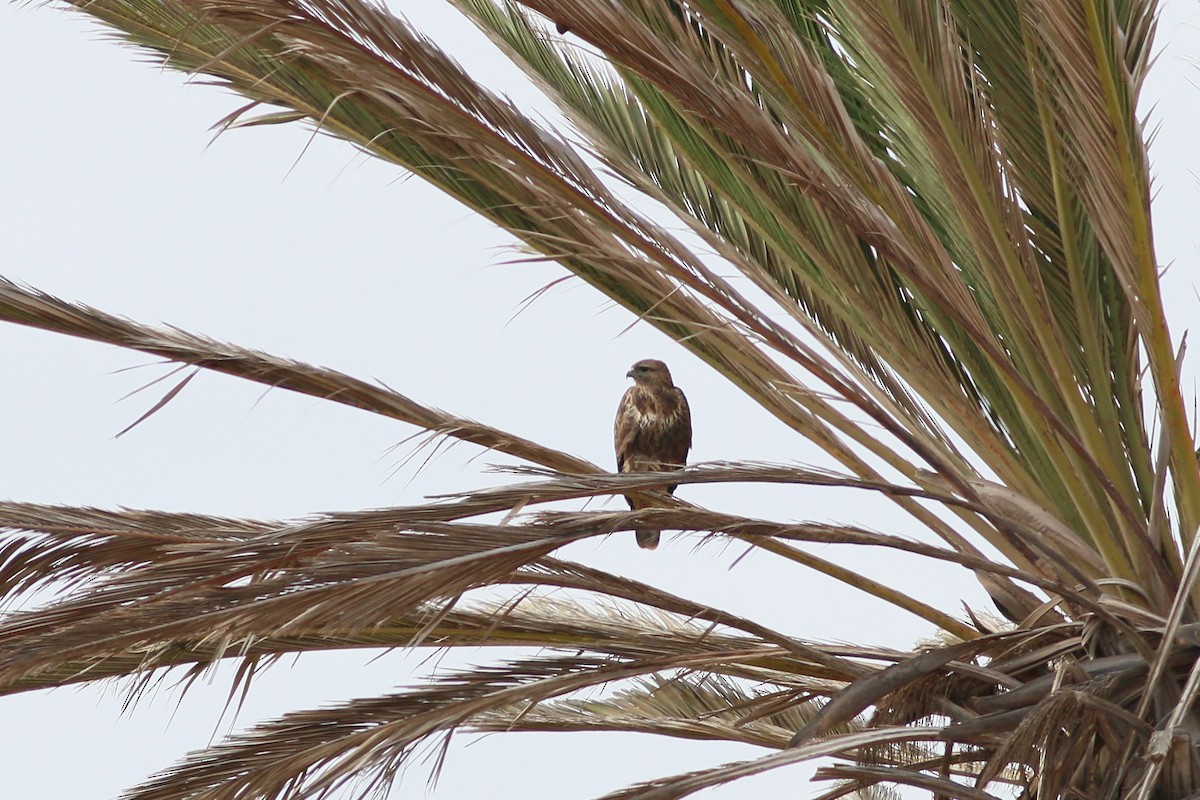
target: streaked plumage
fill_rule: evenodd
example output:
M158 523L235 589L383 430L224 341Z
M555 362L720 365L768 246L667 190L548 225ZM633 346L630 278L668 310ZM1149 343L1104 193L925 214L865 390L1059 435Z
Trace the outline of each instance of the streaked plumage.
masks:
M618 472L652 472L678 469L685 465L692 438L690 410L684 393L673 384L669 370L663 361L648 359L637 362L626 375L636 382L625 393L618 408L614 428L614 439ZM658 545L660 532L656 530L636 530L638 546L651 550ZM630 508L635 510L644 506L627 497ZM671 484L667 490L672 494L677 487Z

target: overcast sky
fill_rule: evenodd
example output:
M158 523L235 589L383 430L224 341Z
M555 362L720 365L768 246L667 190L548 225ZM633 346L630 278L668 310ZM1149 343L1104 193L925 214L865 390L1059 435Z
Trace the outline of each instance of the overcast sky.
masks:
M611 420L630 363L646 356L666 359L691 400L696 430L693 460L758 459L828 464L814 448L769 418L685 351L607 302L579 281L567 281L519 313L524 299L562 274L555 266L509 263L511 239L419 181L296 126L237 131L213 141L209 127L241 103L235 97L140 62L135 53L100 37L94 24L51 8L0 3L0 68L7 77L0 140L0 275L143 322L164 323L386 383L420 401L498 426L607 465L611 462ZM266 518L419 502L424 495L498 482L485 465L512 461L459 444L419 471L401 464L412 428L344 407L205 373L165 409L119 440L113 437L152 405L160 394L125 395L166 372L150 357L13 326L0 326L0 442L0 497L14 500L191 511ZM0 771L12 797L107 799L226 730L219 722L230 671L183 697L169 690L122 716L120 693L86 687L0 699ZM764 621L802 637L908 647L929 626L870 604L836 584L756 555L730 567L740 552L670 540L655 554L637 550L628 536L575 545L568 555ZM633 781L757 754L754 748L596 734L492 736L453 751L436 797L590 798ZM1154 147L1158 259L1168 265L1168 302L1177 338L1195 317L1198 97L1196 64L1184 56L1200 52L1196 3L1174 0L1165 4L1158 66L1147 84L1145 109L1161 127ZM313 656L266 673L237 722L241 724L327 701L377 694L417 679L422 668L413 657ZM893 531L894 507L855 495L798 489L689 487L687 499L781 519L855 522ZM425 3L416 21L467 66L489 75L522 100L532 96L481 38L440 3ZM979 588L958 573L906 570L903 558L858 553L854 567L878 576L901 574L916 594L956 613L961 599L987 607ZM705 795L732 799L756 790L793 790L808 772L799 768ZM417 769L394 796L423 794L424 774Z

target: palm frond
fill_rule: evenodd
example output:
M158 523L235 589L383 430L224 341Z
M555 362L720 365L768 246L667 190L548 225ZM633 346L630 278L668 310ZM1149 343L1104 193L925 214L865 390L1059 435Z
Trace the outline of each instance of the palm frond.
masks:
M25 288L0 276L0 320L128 348L273 387L279 387L329 400L418 426L427 431L476 444L556 469L594 471L596 467L583 459L542 446L530 440L422 405L384 386L376 386L341 373L217 341L173 328L156 328L140 324L79 304L66 302L45 293Z
M484 731L630 731L704 740L736 741L778 749L785 744L792 731L805 723L817 706L813 701L804 701L805 691L794 689L769 692L762 689L752 690L722 675L710 673L687 673L670 677L660 675L640 680L605 697L594 699L568 699L530 706L522 703L509 708L494 709L475 719L471 727Z

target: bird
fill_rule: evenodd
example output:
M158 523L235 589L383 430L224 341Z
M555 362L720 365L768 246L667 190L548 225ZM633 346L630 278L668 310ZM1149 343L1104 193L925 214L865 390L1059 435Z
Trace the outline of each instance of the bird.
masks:
M684 393L674 385L667 364L657 359L644 359L634 364L627 374L635 383L625 391L618 407L614 427L614 440L618 473L670 471L684 467L692 442L692 430L690 409ZM635 532L638 546L653 550L659 544L660 530L638 528ZM626 495L631 510L648 507ZM673 494L678 485L669 485L668 492Z

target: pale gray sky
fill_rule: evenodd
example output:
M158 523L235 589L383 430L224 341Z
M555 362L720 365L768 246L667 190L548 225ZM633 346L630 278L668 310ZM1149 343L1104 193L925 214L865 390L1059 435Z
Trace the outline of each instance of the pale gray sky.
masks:
M149 324L161 322L387 383L416 399L520 433L604 464L611 462L611 417L632 360L664 357L693 402L697 460L732 458L827 463L811 446L769 419L687 353L644 325L622 333L633 320L576 280L556 289L514 317L524 298L562 274L554 265L508 264L510 240L422 183L297 126L238 131L212 141L208 127L241 103L226 92L186 83L98 36L94 24L53 8L0 3L0 68L8 77L0 142L0 275ZM112 438L156 401L155 391L119 399L166 371L149 357L12 326L0 326L0 442L0 497L30 501L187 510L270 518L417 502L427 494L496 483L484 466L507 460L458 445L421 470L395 470L413 429L351 409L204 374L162 411L121 439ZM229 673L183 697L167 690L122 716L119 694L88 687L0 699L0 766L8 793L47 799L112 797L217 734ZM905 647L929 627L868 603L840 586L756 555L729 569L740 550L702 549L678 540L651 554L637 550L628 536L574 546L570 556L743 613L812 639L850 639ZM492 736L453 751L436 797L588 798L634 781L754 755L755 748L597 734ZM1160 261L1174 264L1167 280L1176 336L1195 318L1198 95L1195 64L1183 56L1200 52L1197 4L1176 0L1166 3L1159 44L1167 47L1146 90L1161 128L1154 152L1159 193L1155 208ZM376 694L417 679L417 658L349 655L303 658L295 668L279 665L259 680L238 724L331 700ZM895 513L876 499L829 491L689 487L688 499L785 519L840 520L887 528ZM879 576L901 572L915 593L957 612L960 597L985 607L981 592L962 574L907 570L901 558L858 553L854 565ZM417 21L463 63L506 81L502 61L441 3L426 3ZM809 771L801 767L708 794L733 799L761 789L793 790ZM424 775L415 769L395 796L423 795Z

